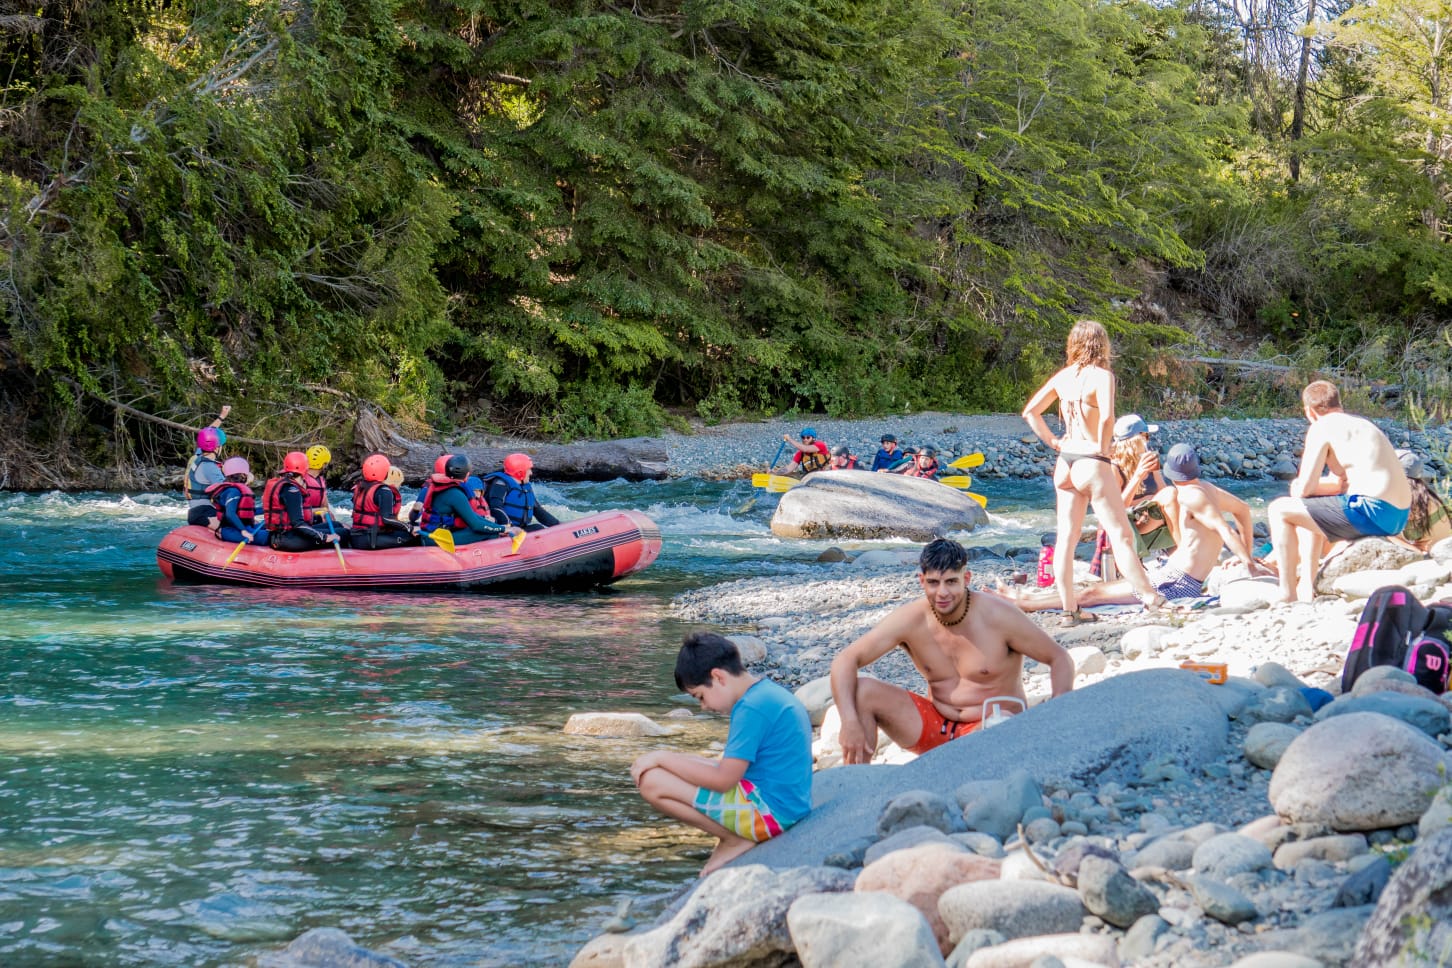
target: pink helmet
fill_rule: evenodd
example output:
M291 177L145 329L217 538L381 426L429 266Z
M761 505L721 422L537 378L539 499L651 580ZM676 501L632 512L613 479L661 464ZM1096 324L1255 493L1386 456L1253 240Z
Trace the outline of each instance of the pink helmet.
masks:
M196 439L198 448L203 452L215 452L220 446L220 437L217 428L207 426L198 431Z
M247 461L241 457L230 457L222 465L222 470L225 477L231 477L235 475L241 475L246 476L250 475L250 467Z
M503 470L510 476L518 480L523 481L525 477L532 468L532 459L525 453L515 453L507 456L503 462Z

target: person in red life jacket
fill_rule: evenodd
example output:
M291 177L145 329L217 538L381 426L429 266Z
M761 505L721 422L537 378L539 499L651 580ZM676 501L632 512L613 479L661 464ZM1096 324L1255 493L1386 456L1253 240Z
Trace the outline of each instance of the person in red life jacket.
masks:
M858 457L851 455L847 445L840 445L832 451L832 458L826 470L856 469L858 465Z
M331 451L324 445L313 445L305 451L308 469L303 475L302 481L305 489L305 512L309 521L327 531L329 522L324 519L332 515L327 496L328 486L323 472L331 461ZM341 533L342 527L335 516L331 518L332 532Z
M233 457L226 460L221 467L225 480L209 487L206 492L218 515L217 538L230 543L240 543L244 541L257 545L268 544L269 533L256 518L256 500L250 485L251 477L249 463L241 457Z
M388 458L381 454L373 454L364 460L362 467L362 480L353 490L353 513L350 531L350 545L356 549L376 550L414 545L419 543L407 523L398 518L403 499L397 487L387 483L390 467Z
M422 517L442 521L440 526L452 532L456 547L498 537L516 530L505 524L496 523L492 518L482 515L475 509L464 483L470 472L469 459L464 455L450 455L445 463L444 473L431 476Z
M225 477L217 452L221 445L220 433L216 428L208 426L196 434L197 452L189 463L184 482L184 493L188 501L187 525L209 526L216 513L208 494L208 488L223 481Z
M444 477L446 464L453 454L442 454L435 459L432 476L426 479L419 491L409 517L409 521L419 533L426 534L444 525L436 516L426 519L424 509L428 502L429 493L434 477Z
M939 472L939 466L936 449L930 446L920 448L910 463L906 463L896 472L906 476L936 479Z
M486 498L494 520L501 524L508 524L530 531L538 531L561 523L551 513L539 505L531 482L532 460L527 454L515 453L505 457L502 469L485 477Z
M810 427L802 428L799 441L795 441L788 435L783 435L783 441L795 447L797 452L790 458L796 466L794 470L800 470L803 474L821 470L827 467L831 457L828 445L817 439L816 431Z
M291 552L307 551L325 547L331 544L342 544L342 535L317 529L303 509L307 486L304 479L310 469L304 452L297 451L286 454L282 474L266 481L262 499L264 523L269 532L269 545L276 550Z

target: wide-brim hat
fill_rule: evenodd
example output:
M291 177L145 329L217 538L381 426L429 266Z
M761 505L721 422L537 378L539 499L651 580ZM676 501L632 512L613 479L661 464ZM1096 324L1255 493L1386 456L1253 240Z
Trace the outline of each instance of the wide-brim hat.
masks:
M1200 467L1197 453L1192 445L1182 443L1174 446L1170 449L1163 466L1163 475L1169 480L1176 483L1184 483L1196 480L1201 476Z

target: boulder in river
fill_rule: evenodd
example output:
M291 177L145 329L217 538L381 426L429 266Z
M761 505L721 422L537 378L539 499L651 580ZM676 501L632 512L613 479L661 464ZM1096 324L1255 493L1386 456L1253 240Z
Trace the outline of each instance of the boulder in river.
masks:
M774 534L784 537L842 537L864 539L896 537L925 542L954 531L968 531L988 522L986 511L962 491L925 479L858 471L831 471L807 475L802 482L783 495L770 524Z

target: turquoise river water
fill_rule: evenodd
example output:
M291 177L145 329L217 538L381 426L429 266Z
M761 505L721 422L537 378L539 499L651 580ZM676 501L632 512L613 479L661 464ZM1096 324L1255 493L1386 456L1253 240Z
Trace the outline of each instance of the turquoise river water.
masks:
M303 593L169 585L155 568L155 544L184 515L179 495L0 493L0 966L199 966L244 964L314 926L336 927L415 966L563 965L627 896L647 910L694 876L710 842L654 815L635 793L627 769L634 755L663 743L694 751L724 737L724 720L701 718L668 740L626 741L564 736L560 729L572 711L633 710L656 716L690 702L673 687L671 669L684 626L670 614L670 598L683 590L748 576L825 574L814 559L826 543L777 540L766 527L775 497L754 497L748 485L687 480L544 486L545 504L567 516L599 508L639 507L660 523L666 545L656 566L603 592L565 596L515 597ZM972 541L1031 543L1052 521L1048 482L980 484L995 520Z

